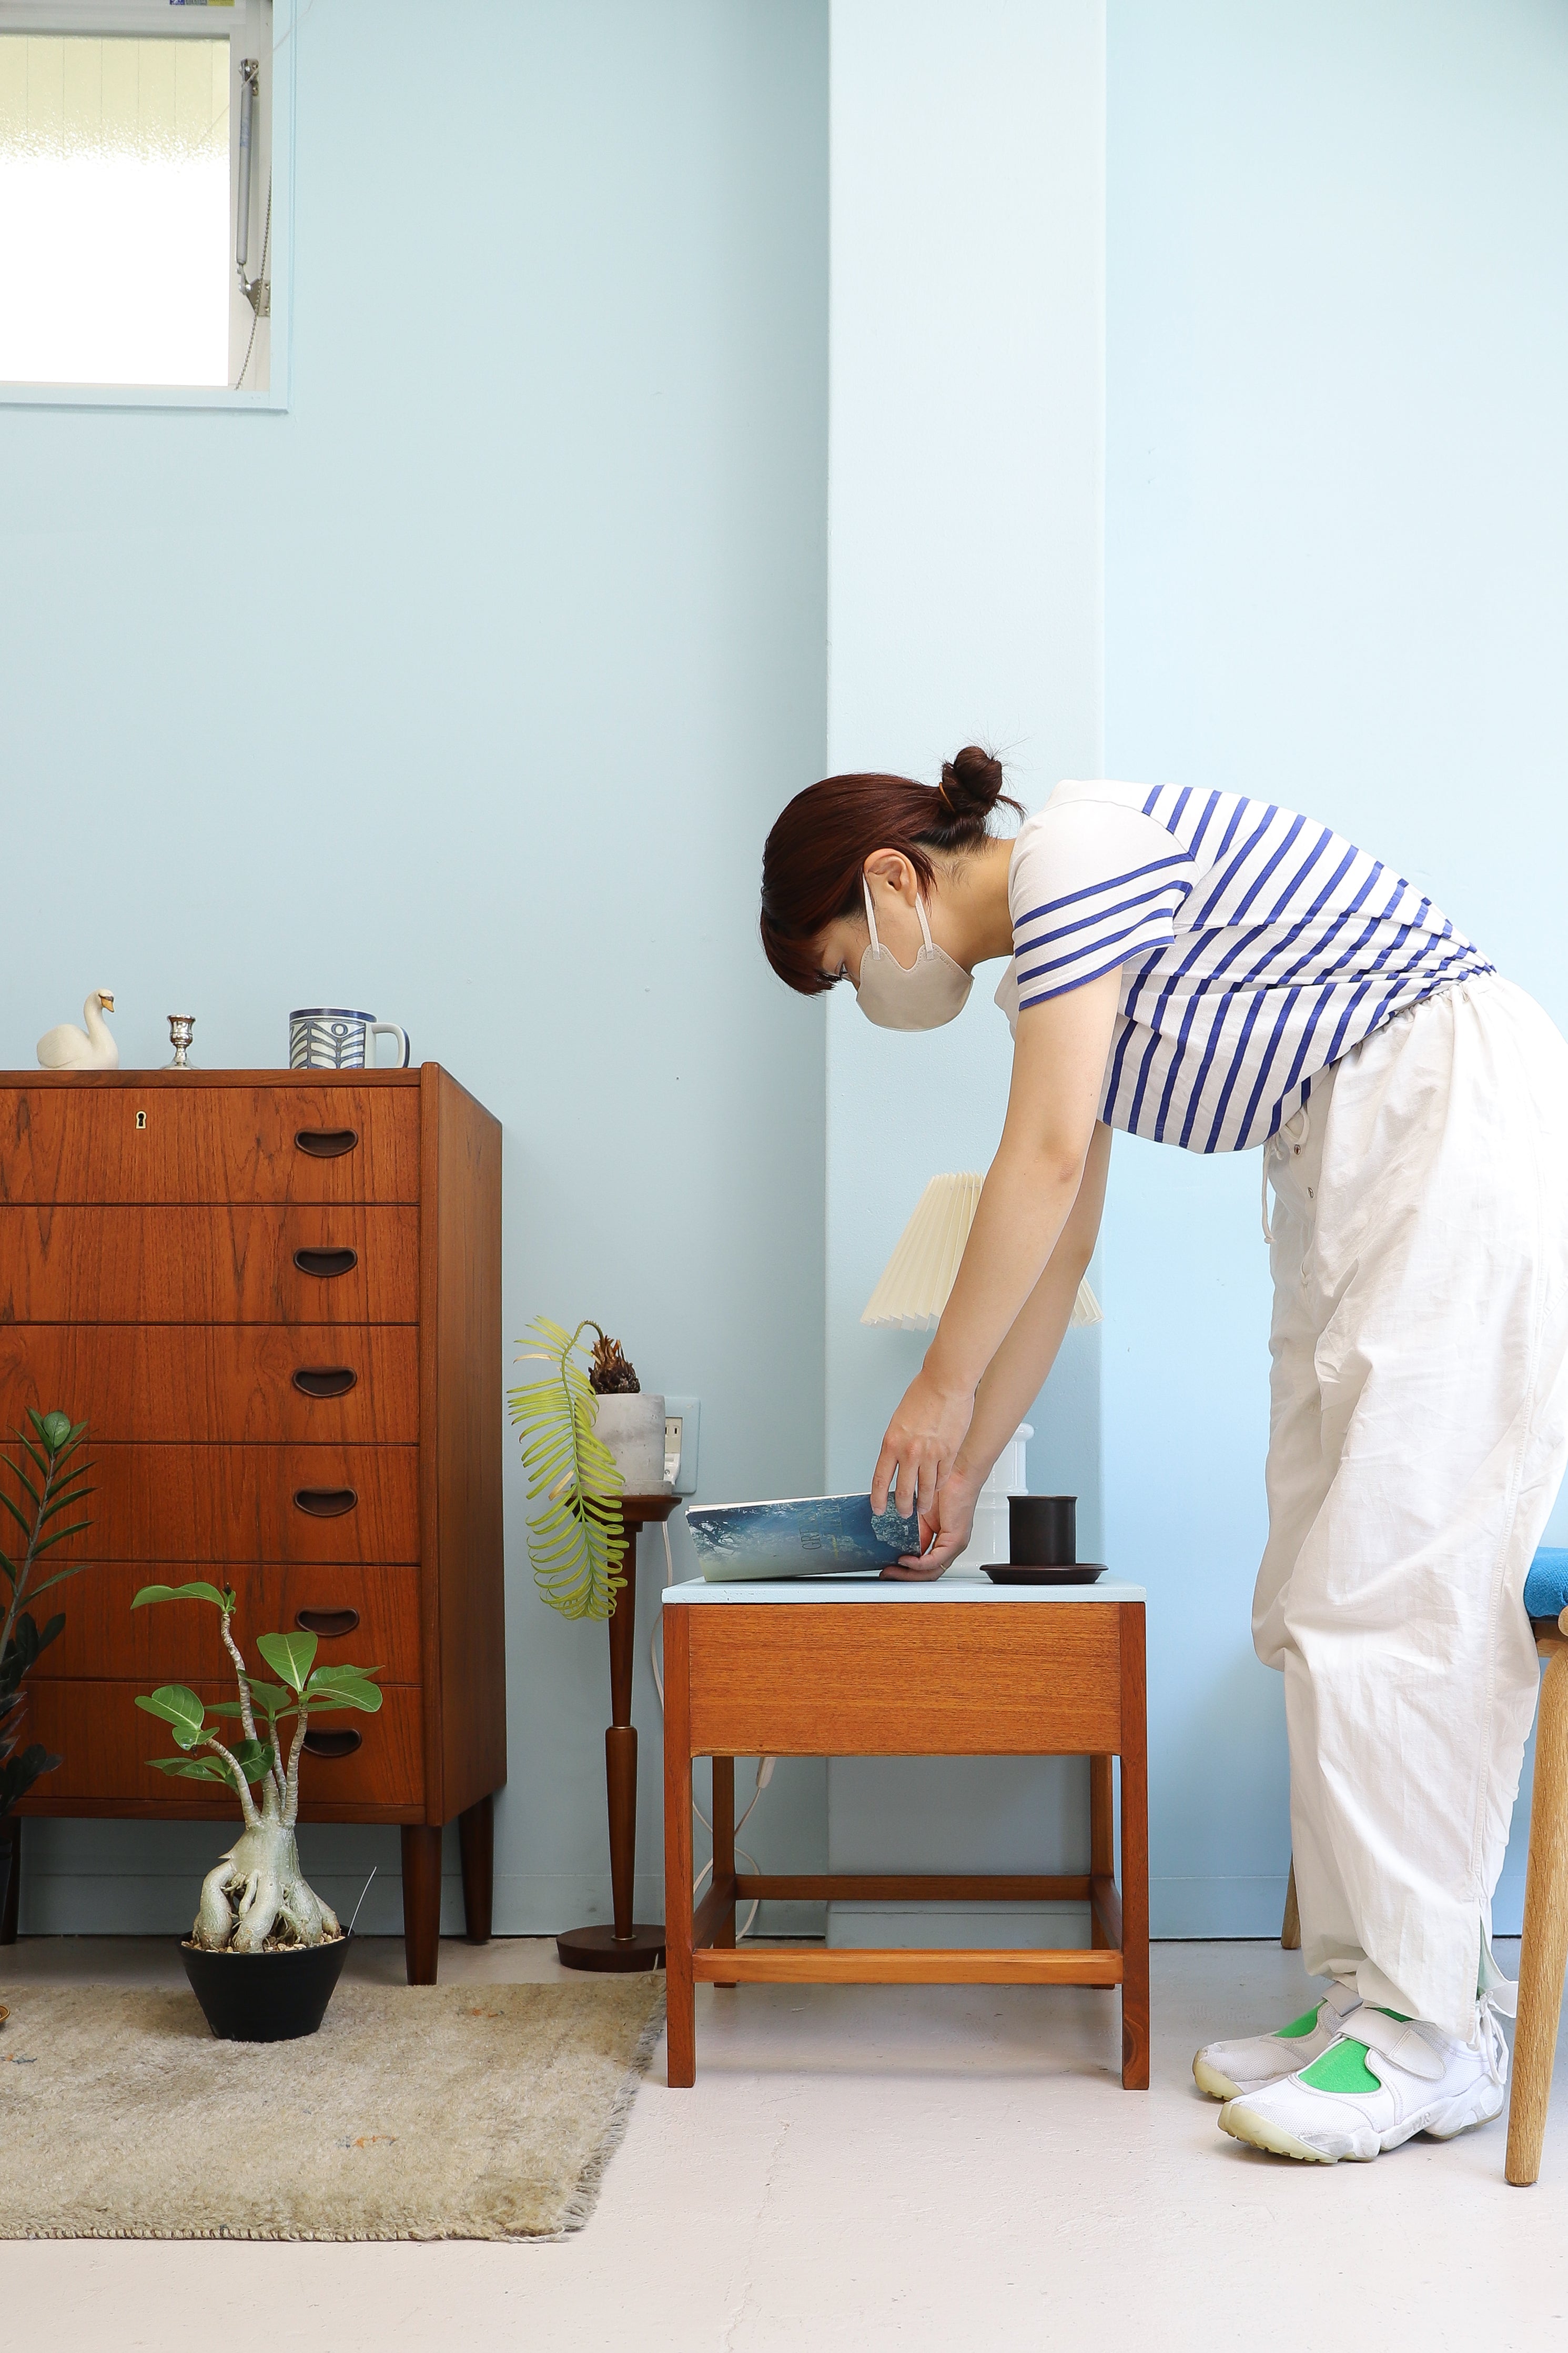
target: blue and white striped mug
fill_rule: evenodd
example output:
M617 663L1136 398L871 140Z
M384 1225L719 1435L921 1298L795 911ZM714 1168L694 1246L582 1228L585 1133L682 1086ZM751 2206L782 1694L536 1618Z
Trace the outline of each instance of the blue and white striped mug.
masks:
M289 1015L289 1068L296 1069L357 1070L376 1068L374 1039L388 1034L400 1041L401 1052L396 1067L408 1067L411 1052L406 1032L397 1025L380 1021L368 1012L335 1008L298 1008Z

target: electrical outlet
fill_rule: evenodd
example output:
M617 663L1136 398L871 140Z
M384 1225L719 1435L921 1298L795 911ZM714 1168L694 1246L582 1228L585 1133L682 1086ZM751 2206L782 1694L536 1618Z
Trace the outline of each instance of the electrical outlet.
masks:
M678 1493L689 1496L697 1493L698 1481L700 1399L696 1398L666 1394L666 1483L673 1484Z

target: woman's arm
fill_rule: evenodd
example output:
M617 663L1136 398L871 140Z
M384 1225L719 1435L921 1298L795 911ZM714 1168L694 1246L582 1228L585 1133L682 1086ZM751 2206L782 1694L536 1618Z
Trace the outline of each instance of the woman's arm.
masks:
M921 1510L922 1556L883 1570L886 1577L920 1579L938 1577L968 1545L977 1495L1001 1451L1040 1390L1055 1361L1099 1234L1112 1131L1097 1124L1075 1203L1050 1260L978 1386L969 1430L931 1509Z
M1008 1107L1001 1142L987 1176L952 1294L920 1373L888 1427L872 1483L872 1508L883 1509L896 1473L897 1508L907 1516L918 1500L929 1513L970 1429L978 1387L1053 1256L1082 1187L1120 997L1119 969L1026 1010L1019 1016Z

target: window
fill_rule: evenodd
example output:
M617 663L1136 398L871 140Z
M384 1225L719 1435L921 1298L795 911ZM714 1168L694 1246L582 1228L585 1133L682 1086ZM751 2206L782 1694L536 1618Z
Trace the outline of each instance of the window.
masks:
M279 239L272 171L274 34L272 0L0 0L0 382L14 396L29 388L180 388L214 396L266 395L271 387L273 256Z

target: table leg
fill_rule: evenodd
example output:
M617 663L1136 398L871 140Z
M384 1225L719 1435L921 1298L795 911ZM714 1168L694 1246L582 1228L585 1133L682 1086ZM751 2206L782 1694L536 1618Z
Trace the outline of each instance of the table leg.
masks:
M466 1933L469 1943L485 1944L491 1940L493 1901L493 1797L488 1794L458 1816Z
M437 1978L442 1862L442 1833L439 1825L404 1824L401 1831L402 1870L406 1978L409 1984L434 1985Z
M689 1609L676 1607L664 1621L665 1674L665 1802L667 2025L667 2084L673 2088L692 2086L695 2079L695 1993L692 1959L693 1888L691 1758L689 1735Z
M734 1758L717 1755L711 1759L712 1779L712 1801L713 1883L717 1888L734 1876ZM733 1949L736 1940L736 1905L731 1900L725 1919L715 1931L712 1941L717 1947ZM734 1980L718 1980L721 1989L736 1989Z
M1142 1603L1121 1603L1121 1829L1123 1976L1121 2002L1124 2089L1148 2089L1150 2081L1150 2004L1145 1616Z
M1089 1758L1089 1869L1091 1877L1115 1878L1112 1757L1109 1755L1092 1755ZM1091 1906L1091 1949L1105 1949L1112 1943L1097 1909Z

